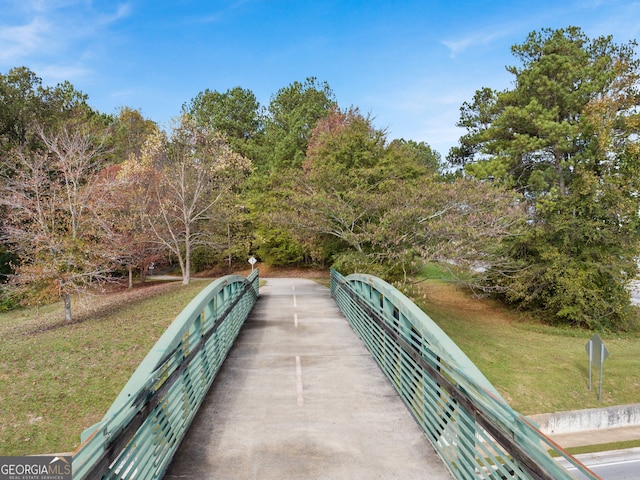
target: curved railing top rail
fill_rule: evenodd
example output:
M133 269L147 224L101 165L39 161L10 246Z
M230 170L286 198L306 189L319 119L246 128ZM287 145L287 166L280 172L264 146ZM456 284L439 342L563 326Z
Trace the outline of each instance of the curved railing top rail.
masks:
M596 475L542 433L532 422L512 408L467 356L438 326L430 317L399 291L380 278L365 274L354 274L344 277L332 269L332 295L351 324L367 346L396 388L408 407L456 478L528 478L561 479L573 477L553 460L547 451L553 451L573 464L586 478L597 479Z
M218 296L224 293L230 285L235 284L240 288L253 283L253 279L258 276L255 270L253 275L247 278L239 275L228 275L215 280L192 299L189 303L176 317L142 361L105 415L106 418L115 415L125 404L129 403L131 398L135 397L149 385L157 381L158 373L165 362L182 342L185 335L204 309Z
M247 316L258 298L258 271L256 270L248 277L230 275L217 279L207 286L190 302L165 331L137 368L100 422L85 430L81 436L82 444L74 454L74 478L98 478L102 478L101 472L106 468L127 472L137 478L155 478L162 472L214 378ZM121 466L113 466L112 462L116 457Z
M375 276L367 274L351 274L344 278L345 282L355 284L367 284L379 292L395 306L404 317L410 320L412 324L429 343L431 349L462 373L469 379L489 392L497 399L507 403L493 385L449 336L423 311L412 301L397 289L381 279Z

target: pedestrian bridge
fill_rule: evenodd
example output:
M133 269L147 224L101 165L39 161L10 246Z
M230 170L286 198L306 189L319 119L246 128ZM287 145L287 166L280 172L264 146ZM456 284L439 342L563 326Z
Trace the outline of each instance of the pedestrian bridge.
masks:
M566 458L584 478L599 478L540 432L532 423L512 409L476 367L426 314L386 282L366 274L343 277L333 270L330 289L312 281L300 279L268 279L259 287L257 270L247 278L233 275L218 279L202 291L174 321L140 365L101 422L82 433L82 444L73 456L73 479L149 479L153 478L234 479L391 479L574 479L551 455Z

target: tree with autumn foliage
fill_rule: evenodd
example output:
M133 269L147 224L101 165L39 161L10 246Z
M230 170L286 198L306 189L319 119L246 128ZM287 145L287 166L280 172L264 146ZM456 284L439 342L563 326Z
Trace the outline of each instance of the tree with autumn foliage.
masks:
M95 202L100 199L94 174L100 169L105 157L102 147L103 136L97 137L83 125L67 125L50 131L36 125L34 130L43 147L38 149L22 147L14 149L11 154L13 168L11 173L4 172L0 189L0 205L8 211L2 222L3 241L19 260L15 270L10 277L10 283L26 303L45 303L58 296L64 301L66 321L72 322L71 298L73 294L82 292L89 286L102 284L112 280L111 272L118 266L117 254L111 248L111 226L101 215L100 206Z
M512 193L484 182L459 179L452 182L443 182L438 174L439 158L427 145L401 141L386 142L385 132L374 127L370 118L353 108L344 111L335 108L326 118L320 120L311 137L302 173L291 178L288 184L290 189L280 193L287 200L281 202L282 209L274 213L281 225L289 224L291 231L317 255L316 262L329 261L343 271L359 271L374 272L387 278L410 275L427 261L443 261L471 268L486 267L503 261L496 247L507 237L519 234L524 225L524 210Z
M183 115L173 128L170 137L159 130L149 136L142 149L140 156L132 156L123 164L119 178L131 185L135 194L141 201L137 204L140 210L136 215L143 219L148 236L168 250L177 260L180 266L184 284L189 284L193 250L198 246L211 244L211 227L217 225L227 231L227 222L220 222L228 209L237 208L233 201L235 189L251 170L251 162L233 151L223 136L197 124L191 116Z
M110 247L121 266L127 269L129 289L134 287L134 271L138 271L140 280L143 284L151 264L165 262L168 256L167 249L151 234L147 222L147 214L152 208L153 198L150 179L153 172L138 169L133 172L129 161L107 166L96 175L96 191L92 201L96 206L105 222L111 226Z
M66 123L86 122L101 130L108 126L108 118L92 110L87 103L87 96L77 90L68 82L63 82L55 86L44 86L41 79L32 71L24 66L10 69L6 74L0 73L0 174L10 179L16 166L14 158L18 150L24 155L37 155L43 148L42 141L32 125L38 125L48 131L52 131ZM0 229L0 285L7 281L20 261L7 245L1 243L5 235ZM0 291L0 306L10 298ZM0 210L0 217L5 216L6 210Z

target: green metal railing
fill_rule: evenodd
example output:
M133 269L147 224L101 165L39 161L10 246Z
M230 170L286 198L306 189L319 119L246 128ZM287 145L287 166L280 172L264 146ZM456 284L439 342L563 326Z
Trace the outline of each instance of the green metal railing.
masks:
M550 452L566 459L588 478L599 479L596 475L547 437L530 421L512 409L480 371L443 331L423 312L399 291L379 278L368 275L355 274L345 277L332 270L331 281L332 295L346 317L392 383L436 450L455 478L466 480L474 478L487 479L537 479L558 480L575 478L552 458Z
M259 296L257 269L247 278L235 275L226 276L213 282L195 297L168 328L134 373L102 420L82 434L82 444L73 456L73 479L144 479L161 478L247 317Z

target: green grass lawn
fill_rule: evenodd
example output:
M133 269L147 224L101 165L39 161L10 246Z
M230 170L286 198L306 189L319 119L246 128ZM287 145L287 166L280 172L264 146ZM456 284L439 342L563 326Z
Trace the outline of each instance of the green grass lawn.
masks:
M584 346L594 333L585 330L545 326L522 315L506 309L494 301L476 298L453 284L439 280L429 280L415 285L412 294L422 308L462 349L496 387L514 409L524 414L547 413L568 410L600 407L640 402L640 336L631 334L623 336L600 334L611 356L604 362L602 402L598 402L597 385L599 372L594 369L593 390L588 390L588 357Z
M58 304L39 309L28 309L0 314L0 455L14 455L71 452L80 444L80 432L100 420L135 369L167 326L206 283L198 281L184 287L178 282L150 285L127 292L84 298L75 309L77 318L75 323L68 325L61 321L63 317L62 305Z

